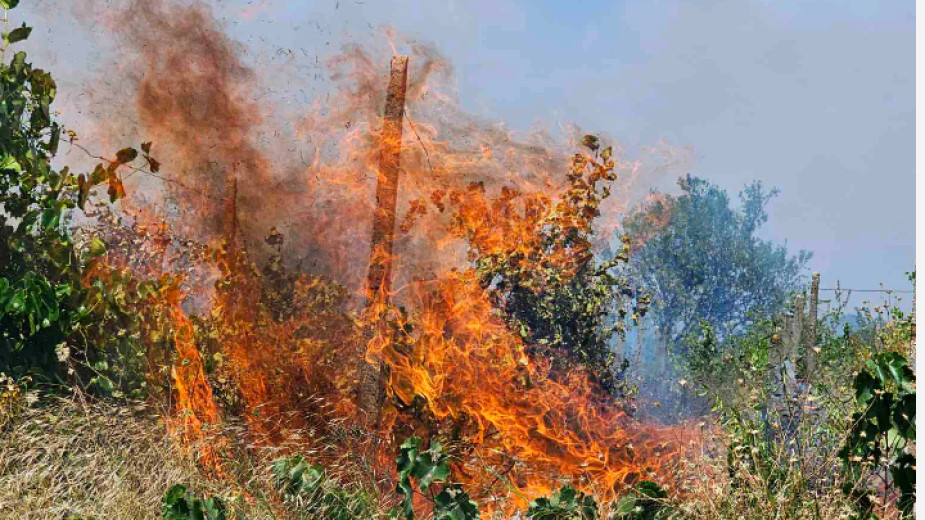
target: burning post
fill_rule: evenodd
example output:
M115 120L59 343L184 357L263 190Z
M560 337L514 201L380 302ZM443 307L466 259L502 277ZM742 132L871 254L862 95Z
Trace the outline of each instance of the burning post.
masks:
M373 221L367 289L367 307L387 304L391 287L392 252L395 226L403 119L407 78L408 56L395 55L391 61L391 73L386 98L380 146L380 162L377 176L376 207ZM370 424L376 424L384 391L381 362L365 366L359 390L359 409Z

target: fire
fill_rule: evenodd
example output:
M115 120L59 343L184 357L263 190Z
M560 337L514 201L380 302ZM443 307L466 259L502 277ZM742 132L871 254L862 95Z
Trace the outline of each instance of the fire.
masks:
M576 479L609 499L626 486L657 472L688 439L682 431L642 426L627 415L623 409L605 398L583 373L576 371L559 383L550 378L548 364L531 361L522 344L494 314L493 307L472 273L459 273L418 289L419 315L414 324L417 332L397 341L380 335L370 346L390 367L390 389L402 402L411 403L419 395L437 417L464 421L471 426L469 459L459 464L482 496L500 493L510 482L522 496L531 498L548 493L560 479ZM507 483L491 475L505 471ZM399 323L395 330L406 331L408 323Z
M513 264L522 271L559 269L563 278L595 259L596 241L544 243L539 232L550 225L606 242L617 228L599 225L627 202L620 197L639 172L636 165L616 161L616 153L571 157L567 146L539 130L524 137L461 112L455 99L451 67L432 47L395 40L411 49L403 123L393 140L380 138L390 122L382 117L386 55L351 46L327 61L336 87L298 116L296 137L304 150L292 155L283 144L255 145L255 135L274 115L251 95L257 77L203 5L179 6L163 0L130 3L119 20L132 20L131 29L115 26L126 42L141 132L154 140L166 173L154 187L139 180L127 189L140 192L173 233L210 245L211 254L199 259L196 270L218 274L218 283L187 287L188 292L209 303L196 325L207 333L222 364L212 375L204 371L202 344L180 289L162 294L169 310L178 361L170 369L176 416L188 441L230 416L244 417L250 434L262 444L291 444L291 433L337 420L361 421L357 403L367 362L385 364L388 400L376 434L392 443L396 434L418 427L436 435L451 433L460 455L458 470L477 498L500 501L488 509L521 507L567 480L608 500L636 481L656 475L679 454L690 437L685 430L642 425L602 390L595 376L576 367L564 372L539 355L499 315L499 306L471 265L474 258L522 258ZM383 174L383 153L400 151L401 173L388 249L371 245L369 228L376 210L374 193ZM369 295L364 281L368 269L390 263L391 281ZM619 195L606 200L595 191L605 183Z

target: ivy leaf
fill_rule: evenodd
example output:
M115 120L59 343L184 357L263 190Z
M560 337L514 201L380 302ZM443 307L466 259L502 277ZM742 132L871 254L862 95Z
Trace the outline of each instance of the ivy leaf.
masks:
M411 472L411 475L419 480L419 485L420 489L426 492L432 483L439 482L444 482L449 475L449 469L446 462L447 457L442 451L442 445L438 442L434 440L428 450L423 453L422 456L417 459L415 467Z
M597 505L592 497L578 491L568 484L563 487L549 497L541 497L532 501L527 512L527 517L532 519L581 520L597 520L598 516ZM617 506L617 512L620 511L622 500Z
M108 174L105 168L101 164L97 164L89 179L89 185L95 185L100 184L108 178Z
M124 187L121 180L117 178L114 174L110 179L108 191L110 202L114 203L125 196L125 192Z
M896 486L900 489L901 493L898 503L901 510L907 514L911 514L915 501L915 470L916 460L913 455L906 453L897 458L890 468L890 472Z
M110 200L113 203L125 196L125 191L121 180L117 174L119 163L116 162L111 164L106 170L109 184L108 192ZM131 149L120 150L119 154L121 157L126 150L130 150L137 155L137 152Z
M906 394L901 396L900 400L895 404L893 412L893 421L898 431L907 439L915 439L915 419L916 415L915 404L916 397L915 394Z
M650 498L657 499L663 499L667 498L667 494L661 486L651 481L641 481L636 487L637 491Z
M190 508L186 498L187 488L181 484L174 484L165 494L161 500L161 509L162 515L165 520L178 520L190 517Z
M477 504L471 500L467 493L457 484L445 487L434 499L435 504L434 511L434 516L435 520L475 520L479 518L479 513Z

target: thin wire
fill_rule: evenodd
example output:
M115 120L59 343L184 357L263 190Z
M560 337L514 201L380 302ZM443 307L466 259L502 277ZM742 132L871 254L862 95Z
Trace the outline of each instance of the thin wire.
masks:
M819 291L840 291L863 292L876 292L899 293L914 293L914 291L910 290L879 289L862 289L840 288L820 288Z

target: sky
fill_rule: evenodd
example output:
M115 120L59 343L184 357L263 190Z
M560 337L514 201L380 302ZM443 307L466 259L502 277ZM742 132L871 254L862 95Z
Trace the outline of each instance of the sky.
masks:
M274 0L214 0L214 10L233 37L252 49L252 60L273 68L272 53L300 50L304 56L329 54L357 37L386 39L380 27L391 27L403 35L431 43L453 61L461 105L470 112L525 130L538 122L552 126L574 123L586 130L606 134L623 144L631 156L651 145L674 151L677 161L647 179L652 188L673 191L676 177L687 172L711 180L734 194L753 179L778 188L781 194L771 203L764 237L815 253L810 268L822 273L822 287L878 288L909 289L904 275L915 263L914 78L915 3L908 1L813 1L685 0L552 2L531 0L432 1L325 0L317 2ZM86 68L106 66L97 59L106 37L82 30L58 34L35 50L49 59L64 92L70 84L76 92ZM40 31L59 26L78 27L55 9L53 0L25 0L24 17Z

